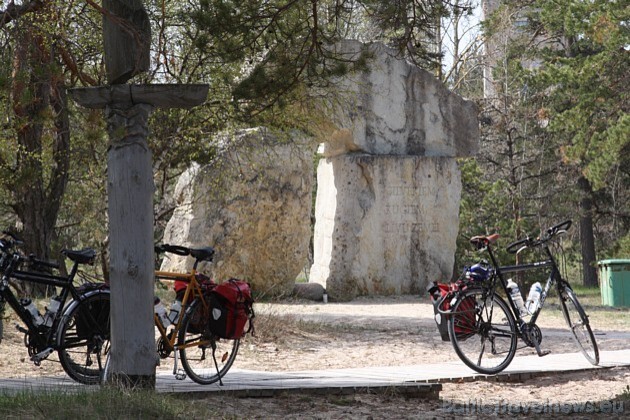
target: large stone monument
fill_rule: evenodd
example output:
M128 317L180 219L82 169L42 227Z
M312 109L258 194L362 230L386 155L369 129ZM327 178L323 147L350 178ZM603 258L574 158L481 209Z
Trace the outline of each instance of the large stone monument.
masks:
M193 165L179 178L175 193L177 206L165 230L163 242L191 246L213 246L217 250L213 264L200 265L201 270L210 272L218 282L234 276L248 280L257 294L279 296L290 294L296 278L307 262L311 225L313 156L317 145L299 133L276 135L263 127L235 132L233 136L225 134L218 137L219 149L213 162L205 166ZM169 255L163 261L162 270L185 270L190 268L190 259Z
M476 154L479 136L476 106L449 91L429 73L395 57L392 51L380 44L365 45L354 41L346 41L336 45L337 53L353 59L362 54L370 55L369 70L351 73L339 81L339 97L328 103L327 112L335 128L329 134L318 169L318 188L315 213L314 260L309 280L322 284L332 299L347 300L359 294L397 294L422 292L429 281L449 279L453 268L461 188L460 175L455 158Z

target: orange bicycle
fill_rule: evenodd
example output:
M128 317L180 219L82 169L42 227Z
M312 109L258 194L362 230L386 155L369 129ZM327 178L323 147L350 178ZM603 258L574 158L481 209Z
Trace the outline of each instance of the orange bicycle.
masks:
M228 371L236 358L241 338L232 339L219 337L208 328L208 321L213 308L208 299L207 291L211 290L218 285L202 274L197 272L197 266L202 261L212 262L214 251L212 247L190 248L174 245L163 244L155 247L156 253L170 253L183 256L189 255L196 260L190 273L178 273L167 271L155 271L155 277L159 280L174 280L178 297L167 318L164 312L154 314L155 324L160 334L157 346L157 351L160 358L165 359L174 354L173 376L182 381L187 375L198 384L206 385L218 381L222 384L221 379ZM178 368L178 355L181 362L183 370ZM181 301L181 309L177 308Z

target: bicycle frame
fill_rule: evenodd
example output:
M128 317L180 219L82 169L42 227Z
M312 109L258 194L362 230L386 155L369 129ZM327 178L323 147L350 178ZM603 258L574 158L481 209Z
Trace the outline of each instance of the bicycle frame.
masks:
M187 282L187 286L182 301L182 305L180 311L180 315L172 333L167 335L167 330L162 324L157 314L154 314L154 321L163 340L168 346L168 350L175 352L183 347L176 345L177 337L183 316L188 306L195 298L199 298L204 306L204 311L209 307L203 296L201 285L197 282L196 275L196 264L190 273L185 274L165 271L155 271L155 277L160 280L181 281ZM190 346L199 344L197 342L190 344L185 344L184 348ZM175 357L177 358L177 353L175 353Z
M533 344L538 354L543 356L544 352L541 350L537 339L533 336L532 329L536 325L536 321L543 308L545 301L552 286L556 283L559 296L560 294L560 283L563 282L561 275L554 257L547 244L543 244L541 247L545 252L547 259L530 263L506 266L499 266L493 253L491 245L488 243L486 249L495 268L495 277L498 278L502 289L505 293L511 311L519 326L518 333L519 338L525 339ZM504 274L522 272L544 268L550 266L548 277L539 299L539 303L537 308L531 315L530 319L526 322L521 315L509 292ZM492 294L496 291L496 287L494 283L490 288Z
M18 326L18 330L25 334L29 334L29 340L36 339L35 343L29 342L26 347L33 347L37 352L31 356L31 360L37 365L54 351L58 349L57 327L66 312L65 308L69 296L71 301L81 301L81 296L72 283L81 263L75 260L68 276L64 277L40 272L18 270L17 268L24 259L15 253L4 269L0 283L0 300L9 304L20 319L27 326L25 328ZM61 288L59 310L55 313L51 327L42 327L35 324L32 315L21 304L10 286L9 279L17 280ZM55 268L53 264L44 262L44 266Z
M580 304L569 283L563 278L549 245L553 238L567 231L572 222L568 220L547 229L540 237L533 239L526 237L507 246L506 250L510 253L517 253L528 248L542 248L544 255L542 260L531 263L507 266L499 266L492 249L498 238L498 234L471 237L470 241L479 251L486 250L490 256L492 271L480 263L467 268L454 289L456 294L450 302L448 329L450 339L457 354L463 362L474 370L486 374L495 374L506 368L511 362L517 350L517 339L522 339L527 346L535 348L539 357L549 354L549 350L541 351L542 333L536 322L552 287L555 285L560 301L560 307L574 339L587 360L595 366L599 361L599 354L596 342L585 311ZM516 273L543 268L548 275L546 283L540 294L537 306L533 313L522 314L512 296L506 278L508 273ZM464 312L474 313L475 325L470 324L470 316ZM479 336L480 340L469 340L470 334ZM500 313L493 323L493 313L495 309ZM505 299L500 294L502 289L505 294ZM470 301L475 303L472 310Z
M173 373L178 380L183 380L188 376L195 382L204 385L218 381L222 384L221 377L225 375L234 362L240 343L240 338L225 338L212 332L210 320L227 315L227 309L217 300L218 296L209 296L208 293L217 285L209 279L201 279L196 267L202 262L212 262L215 251L212 247L191 248L175 245L164 244L154 246L157 254L164 252L182 256L192 256L195 261L189 273L178 273L166 271L155 271L155 277L160 280L182 281L186 283L178 320L171 329L162 325L159 314L153 317L160 335L157 345L157 352L160 359L166 359L175 351ZM182 369L178 369L178 363L181 359ZM213 309L213 302L217 305Z

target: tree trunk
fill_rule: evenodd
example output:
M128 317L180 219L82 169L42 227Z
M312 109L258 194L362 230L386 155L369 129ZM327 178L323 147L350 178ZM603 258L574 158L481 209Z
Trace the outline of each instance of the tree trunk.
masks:
M123 387L153 388L155 384L156 353L153 320L154 274L153 259L153 195L154 187L152 174L151 153L146 141L147 131L147 120L152 107L142 104L123 109L106 108L110 141L108 156L108 199L110 267L112 349L109 381Z
M11 182L10 189L13 194L13 207L22 225L22 234L25 251L33 254L42 259L50 259L50 248L54 235L54 229L67 181L69 162L70 135L66 96L61 79L55 80L51 50L40 35L32 35L28 26L18 31L18 39L13 66L14 73L12 89L13 112L15 116L18 150L15 177ZM55 164L47 167L43 164L45 155L42 139L45 127L53 125L52 158ZM22 292L29 295L42 296L47 292L47 286L31 283L25 283ZM52 118L47 117L47 110L52 110Z
M583 284L586 286L598 286L598 281L596 267L596 257L592 215L593 209L592 189L589 181L582 175L578 180L578 187L581 195L580 200L580 219L579 224L583 274Z

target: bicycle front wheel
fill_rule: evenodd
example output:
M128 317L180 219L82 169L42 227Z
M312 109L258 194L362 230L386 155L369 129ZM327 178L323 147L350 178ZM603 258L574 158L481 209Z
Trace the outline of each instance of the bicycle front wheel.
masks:
M586 314L573 291L569 286L564 286L559 293L560 297L562 312L575 340L583 354L590 363L597 366L599 362L599 354L596 342Z
M98 384L101 380L101 374L104 367L106 358L110 349L110 292L101 291L88 296L82 300L62 318L58 331L58 351L59 359L64 370L70 377L78 382L86 384Z
M511 362L517 350L517 327L513 316L507 304L497 295L489 296L488 292L481 289L470 289L461 293L459 298L453 306L448 325L450 339L455 351L461 360L470 368L480 373L487 374L495 374L505 369Z
M178 337L178 344L182 366L189 377L198 384L210 384L216 382L226 374L234 362L240 343L240 339L224 339L216 336L207 330L207 322L211 308L204 306L201 300L195 299L187 310L182 321Z

